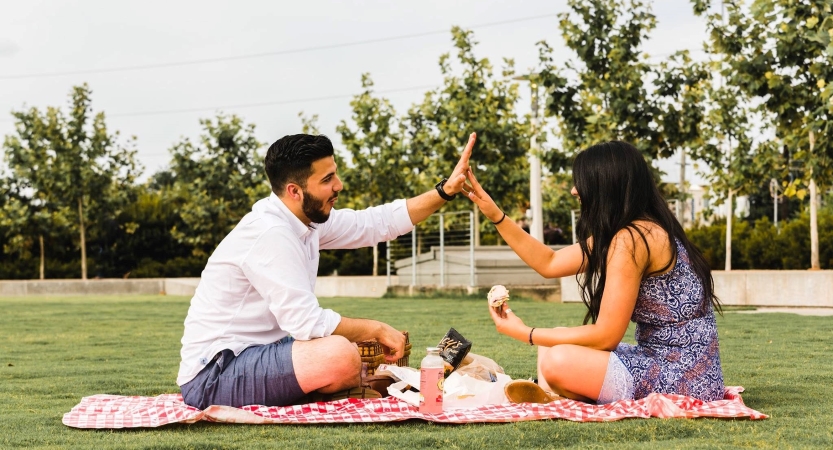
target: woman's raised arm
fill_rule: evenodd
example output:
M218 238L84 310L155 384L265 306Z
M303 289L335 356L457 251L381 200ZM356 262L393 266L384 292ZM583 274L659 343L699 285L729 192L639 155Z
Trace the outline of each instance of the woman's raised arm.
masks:
M464 194L468 197L495 226L497 230L505 241L526 264L545 278L554 278L575 275L580 271L582 262L582 253L578 243L557 251L555 251L543 243L535 239L512 220L506 220L506 215L482 187L470 169L466 174L469 183L463 190Z

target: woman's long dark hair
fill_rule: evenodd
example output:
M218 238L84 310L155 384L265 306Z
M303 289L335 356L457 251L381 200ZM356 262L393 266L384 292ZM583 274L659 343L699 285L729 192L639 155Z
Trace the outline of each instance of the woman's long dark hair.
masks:
M672 257L664 267L648 276L666 271L677 259L677 247L673 238L679 239L688 253L691 267L702 283L704 300L712 303L716 310L722 311L719 300L714 294L713 280L709 266L700 252L687 238L682 227L672 213L656 185L645 159L633 145L618 140L590 146L576 156L573 166L573 180L581 202L580 217L576 225L576 235L583 254L582 271L585 275L577 278L582 291L582 300L589 309L583 323L595 323L598 317L606 281L608 251L615 234L623 229L628 229L632 238L640 237L648 247L648 243L642 228L635 225L634 221L643 220L655 223L668 233ZM587 242L589 237L593 237L592 252Z

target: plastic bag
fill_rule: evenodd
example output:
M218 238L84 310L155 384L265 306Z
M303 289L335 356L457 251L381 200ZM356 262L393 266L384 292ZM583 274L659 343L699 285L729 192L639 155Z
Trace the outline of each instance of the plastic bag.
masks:
M491 404L500 404L508 402L504 392L504 387L512 378L503 373L503 369L495 361L483 356L470 353L461 363L460 368L453 373L444 382L444 409L471 408ZM383 364L378 367L377 374L388 374L398 380L387 388L389 395L406 402L414 406L418 406L419 395L416 391L419 387L419 371L413 368L392 366Z
M456 371L462 375L467 375L478 380L494 382L498 379L497 374L505 374L503 368L490 358L472 353L468 353L462 361Z

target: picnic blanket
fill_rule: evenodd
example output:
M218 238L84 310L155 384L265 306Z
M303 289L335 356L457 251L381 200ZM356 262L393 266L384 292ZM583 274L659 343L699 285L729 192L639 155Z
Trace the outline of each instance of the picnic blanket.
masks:
M515 422L531 420L560 419L587 422L613 421L628 418L695 418L700 417L764 419L769 416L745 406L741 398L742 387L726 387L724 400L708 402L680 395L654 394L639 400L626 400L604 405L596 405L570 400L561 400L549 404L511 403L481 406L476 408L446 410L441 414L421 414L417 408L392 397L377 399L348 399L282 407L271 407L256 405L241 407L211 406L203 411L184 404L180 394L165 394L155 397L96 395L83 398L80 403L63 416L62 422L68 426L78 428L122 428L155 427L175 423L193 423L201 420L226 423L265 424L301 424L389 422L417 419L441 423Z

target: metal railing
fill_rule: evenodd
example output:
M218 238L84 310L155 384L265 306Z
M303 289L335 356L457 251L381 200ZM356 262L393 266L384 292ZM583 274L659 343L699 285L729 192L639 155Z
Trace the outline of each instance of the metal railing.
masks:
M411 275L410 284L415 287L418 283L417 265L421 262L439 260L439 287L450 285L451 278L447 272L448 264L446 254L449 247L453 248L455 254L467 253L468 271L468 286L474 286L475 280L474 224L474 212L468 211L434 214L419 224L415 226L411 233L399 237L387 243L386 250L387 262L386 266L388 285L391 286L391 277L394 272L400 277ZM411 260L408 274L394 268L392 262L407 259ZM457 285L465 285L457 275ZM459 263L460 257L454 258Z

